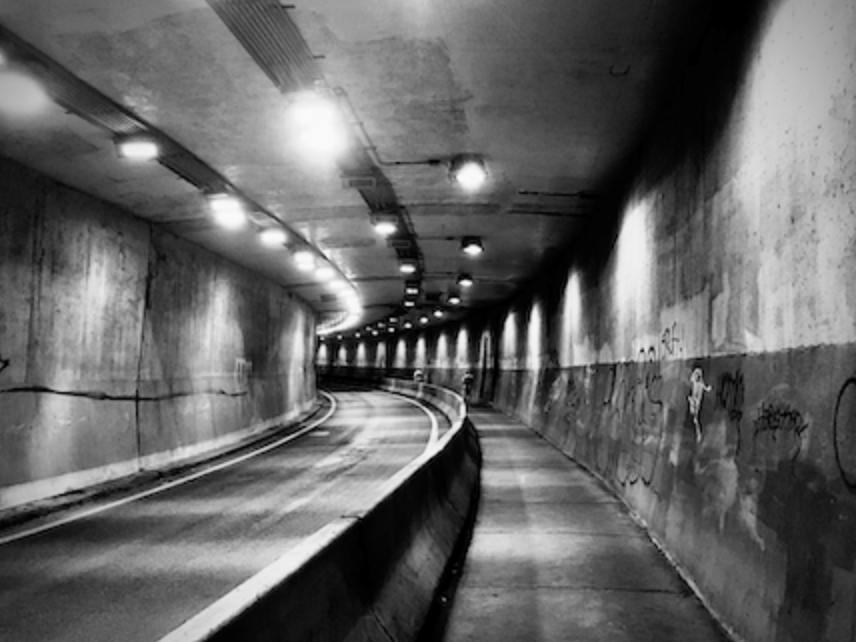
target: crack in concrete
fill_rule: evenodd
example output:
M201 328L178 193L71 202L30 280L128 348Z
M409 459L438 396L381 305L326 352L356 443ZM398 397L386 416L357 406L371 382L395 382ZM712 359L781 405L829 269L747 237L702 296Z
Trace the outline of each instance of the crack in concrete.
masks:
M133 394L119 395L96 391L57 390L44 386L35 386L20 386L0 389L0 394L25 393L41 393L84 398L97 400L116 401L154 402L186 397L206 395L217 395L231 397L240 397L248 395L248 390L233 392L222 389L211 388L199 391L177 392L161 395L141 395L138 391Z

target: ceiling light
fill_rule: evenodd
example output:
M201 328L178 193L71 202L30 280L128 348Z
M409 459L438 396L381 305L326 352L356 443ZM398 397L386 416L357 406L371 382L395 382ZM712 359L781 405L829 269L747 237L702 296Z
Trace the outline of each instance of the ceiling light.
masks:
M470 274L462 273L457 277L457 284L461 286L466 288L470 287L475 283L473 278Z
M395 317L390 317L388 321L390 322L388 323L394 324L398 322L398 319Z
M398 231L398 216L391 214L377 214L372 217L372 225L377 233L384 237L392 235Z
M445 315L444 314L443 310L439 309L435 309L433 312L434 317L437 318L441 318Z
M378 332L377 330L373 330L371 333L373 337L374 336L377 337L379 333Z
M400 263L399 268L400 272L406 274L414 274L417 270L417 264L415 260L411 259L403 259Z
M428 316L422 315L419 320L421 324L425 325L428 324L429 320Z
M236 197L230 194L223 193L210 195L208 198L212 214L216 222L225 228L234 230L242 227L246 222L246 216L242 202Z
M305 250L301 250L294 253L294 260L298 268L302 271L310 271L314 269L315 263L315 258L311 251Z
M118 154L122 158L140 162L154 160L159 156L160 152L159 146L155 140L151 136L140 134L117 138L115 142Z
M314 92L310 92L300 95L289 109L289 115L295 140L299 148L310 156L323 157L335 157L344 152L348 142L348 133L340 111L335 102Z
M354 336L358 339L361 338L361 334L360 332L356 332Z
M481 239L477 237L470 236L462 238L461 248L464 253L470 256L477 256L483 253L484 249Z
M0 110L15 116L20 116L24 117L33 115L46 109L51 101L43 85L30 75L11 69L3 69L0 73Z
M388 327L388 332L391 333L395 333L395 328L391 327L389 329Z
M315 275L318 279L326 281L330 280L334 277L336 273L335 269L330 266L323 265L315 269Z
M404 323L403 327L406 329L410 329L414 326L413 325L410 321L408 321Z
M461 303L461 299L460 295L452 294L447 297L447 302L451 305L456 306L460 304Z
M283 229L274 227L265 229L260 234L260 239L263 244L269 247L275 247L279 245L283 245L287 239L287 235Z
M410 308L415 307L415 301L409 299L404 301L404 306Z
M485 181L487 177L487 172L483 161L480 157L470 154L462 154L453 158L449 167L449 173L452 180L456 182L467 191L473 191L479 188Z
M413 280L409 280L405 282L405 295L418 295L420 290L419 281Z

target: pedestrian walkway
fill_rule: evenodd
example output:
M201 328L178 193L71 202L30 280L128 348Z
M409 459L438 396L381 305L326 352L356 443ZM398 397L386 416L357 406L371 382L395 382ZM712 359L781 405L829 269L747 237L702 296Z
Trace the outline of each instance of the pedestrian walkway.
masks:
M574 641L579 642L721 642L727 639L695 597L614 496L582 468L518 422L494 411L476 410L470 415L479 432L483 451L482 497L473 537L447 621L444 640L454 642L482 640L494 642Z

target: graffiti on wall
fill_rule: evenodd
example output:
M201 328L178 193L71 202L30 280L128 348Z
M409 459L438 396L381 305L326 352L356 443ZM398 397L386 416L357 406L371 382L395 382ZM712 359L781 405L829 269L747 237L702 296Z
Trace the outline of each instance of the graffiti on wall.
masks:
M241 387L245 387L248 383L253 369L253 362L242 358L237 358L235 361L234 378L236 383Z
M724 372L719 376L715 390L716 405L720 408L725 411L726 415L728 421L734 424L740 424L744 413L743 409L745 401L745 385L743 373L739 370Z
M616 464L618 479L623 484L632 484L641 481L648 486L653 479L660 454L665 425L664 379L662 371L663 353L658 352L657 346L651 345L640 349L637 354L638 361L613 364L608 373L606 391L602 402L616 426L620 428L620 450Z
M842 480L847 488L852 492L856 492L856 378L850 378L841 386L836 399L833 423L833 439L836 464Z
M691 393L687 398L690 414L693 420L696 436L696 441L701 443L703 436L703 431L699 421L699 417L705 392L711 392L713 387L705 383L702 369L698 367L693 369L690 378Z

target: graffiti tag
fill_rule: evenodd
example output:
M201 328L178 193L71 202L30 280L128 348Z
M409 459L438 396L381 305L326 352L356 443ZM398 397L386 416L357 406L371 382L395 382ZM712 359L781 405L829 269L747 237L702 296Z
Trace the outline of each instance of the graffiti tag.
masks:
M687 398L689 406L689 410L692 417L695 429L697 442L701 442L703 435L701 426L699 420L699 416L703 399L704 393L712 391L712 387L704 382L702 369L697 367L693 370L690 378L691 390L691 394Z
M786 404L785 403L762 403L754 422L754 433L755 437L768 432L774 442L778 435L782 433L794 433L798 438L810 427L800 411Z
M839 391L836 401L833 425L833 439L836 463L842 480L850 491L856 492L856 378L850 378L843 385Z
M729 420L734 423L740 423L743 416L743 410L745 399L745 389L744 378L742 372L738 370L735 372L727 372L720 375L717 385L716 399L717 405L725 411Z

